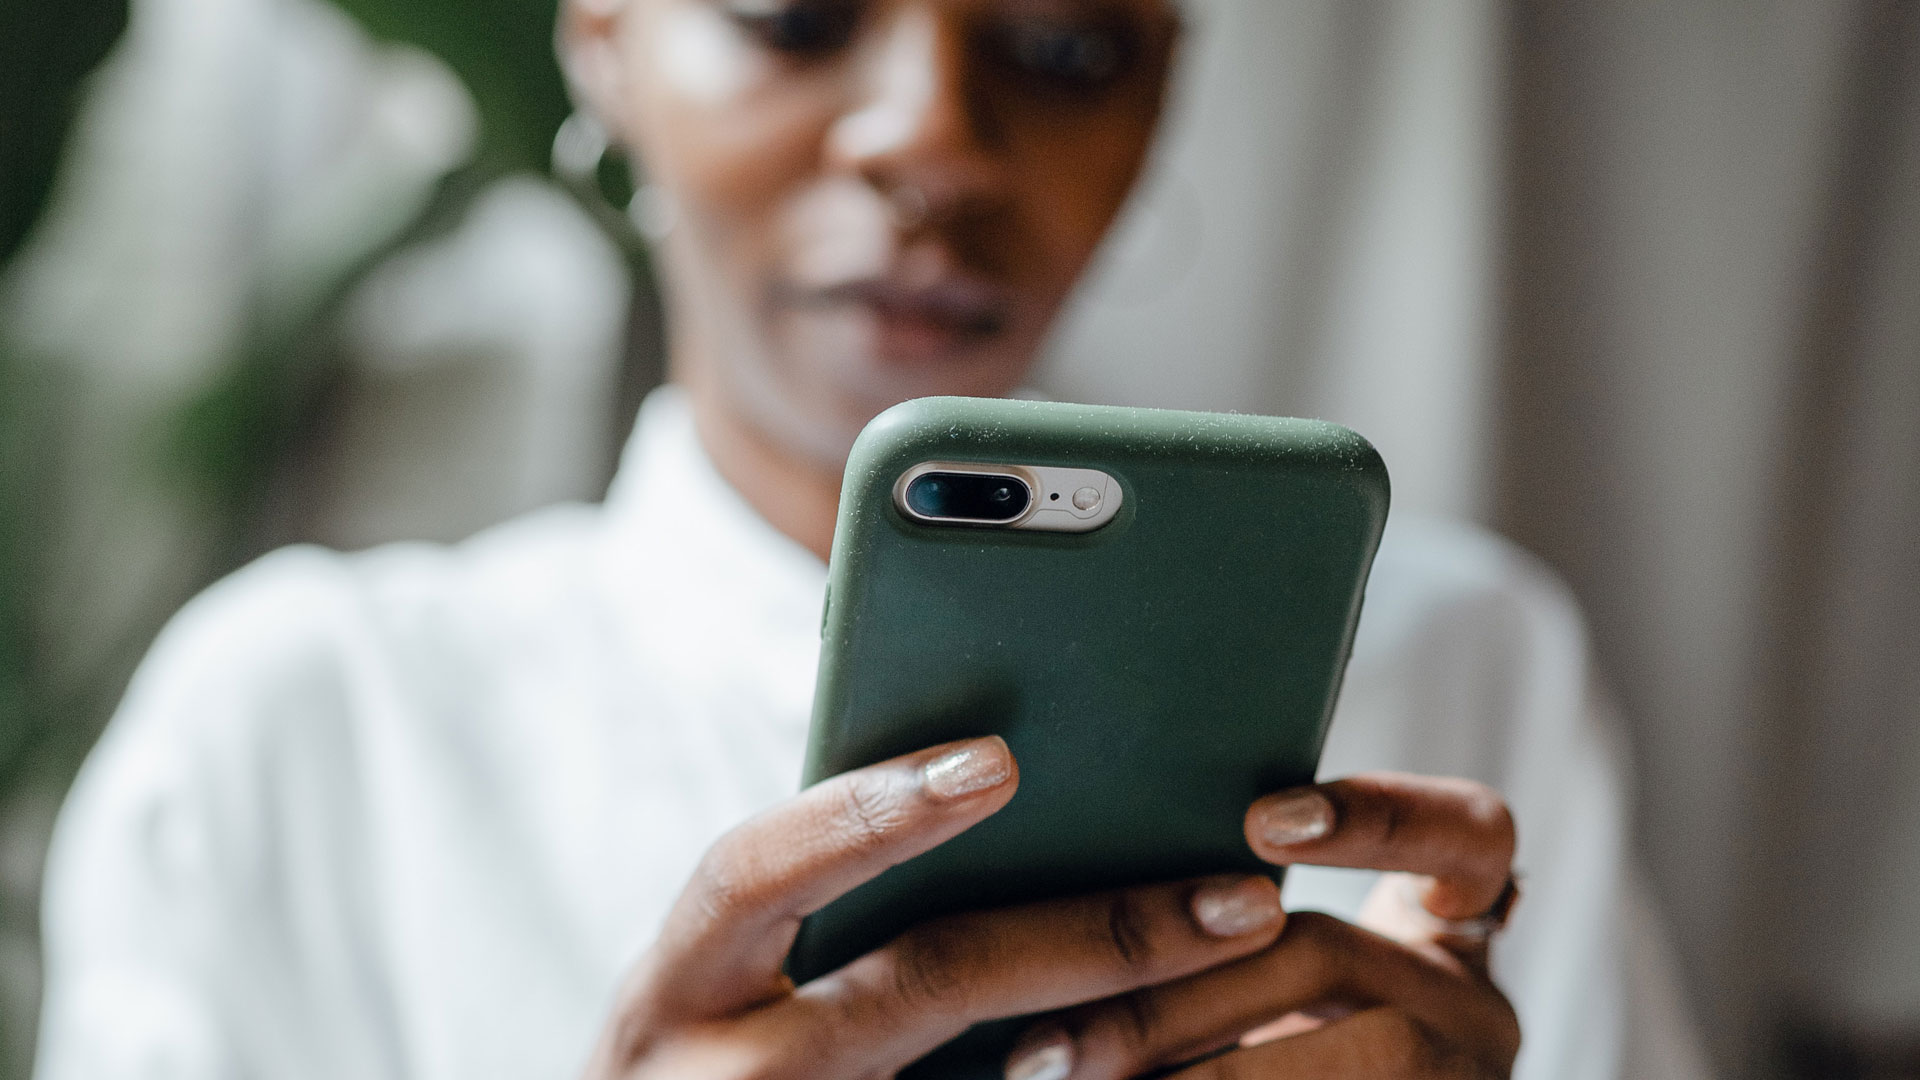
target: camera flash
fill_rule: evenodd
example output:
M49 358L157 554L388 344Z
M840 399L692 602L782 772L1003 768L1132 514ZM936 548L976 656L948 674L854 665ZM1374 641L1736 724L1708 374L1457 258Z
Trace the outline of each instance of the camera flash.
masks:
M1089 486L1081 488L1074 493L1072 501L1076 508L1083 511L1089 511L1098 507L1102 499L1102 493L1094 487Z

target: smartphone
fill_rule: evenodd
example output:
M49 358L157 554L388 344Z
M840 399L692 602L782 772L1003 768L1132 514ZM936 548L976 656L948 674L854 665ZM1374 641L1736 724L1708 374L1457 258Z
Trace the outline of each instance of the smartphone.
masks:
M1253 856L1242 835L1243 814L1258 795L1312 782L1360 614L1365 584L1387 515L1390 489L1383 461L1366 440L1340 425L1312 420L949 396L908 401L881 414L858 437L848 464L831 555L822 654L803 782L809 783L934 744L997 733L1020 762L1020 789L1002 811L942 846L889 870L805 920L787 963L797 982L834 970L918 923L948 913L1221 872L1279 872ZM997 1078L1016 1024L984 1025L902 1075Z

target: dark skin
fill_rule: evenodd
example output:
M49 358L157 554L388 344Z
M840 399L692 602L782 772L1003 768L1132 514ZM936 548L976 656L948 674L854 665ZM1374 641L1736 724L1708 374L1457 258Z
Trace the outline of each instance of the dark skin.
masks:
M701 440L723 475L772 525L826 558L846 451L865 421L895 402L928 394L1006 395L1024 383L1045 336L1135 183L1157 127L1180 26L1169 0L569 0L562 19L562 54L579 94L637 155L676 210L664 254L672 319L671 374L688 391ZM800 918L888 867L943 842L1005 806L1018 784L1018 766L997 738L935 748L826 781L744 824L716 843L613 1007L589 1077L887 1076L978 1020L1046 1012L1008 1062L1016 1080L1123 1077L1233 1047L1179 1074L1192 1077L1507 1077L1519 1044L1513 1011L1487 975L1484 943L1453 936L1437 921L1484 913L1506 883L1515 845L1512 818L1496 793L1464 781L1377 774L1265 797L1248 810L1247 841L1266 860L1401 871L1375 894L1361 925L1281 911L1277 889L1257 875L1158 885L937 921L803 987L779 972Z
M607 18L575 5L572 69L680 211L666 251L672 320L671 373L691 391L704 441L721 470L775 525L826 557L844 454L867 419L899 400L935 393L1005 396L1023 382L1043 337L1129 192L1157 122L1177 25L1160 0L1097 5L1098 29L1054 15L1081 12L1084 5L993 2L902 4L820 0L807 4L628 1ZM1017 55L1048 48L1064 58L1023 66ZM1000 18L1017 6L1051 16Z

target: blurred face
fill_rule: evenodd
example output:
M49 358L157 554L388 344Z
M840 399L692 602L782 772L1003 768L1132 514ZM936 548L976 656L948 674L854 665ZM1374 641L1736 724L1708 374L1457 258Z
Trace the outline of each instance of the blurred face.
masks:
M1047 330L1138 176L1157 121L1178 24L1166 0L575 0L566 23L568 62L619 139L634 149L673 210L666 249L676 377L785 451L837 463L868 418L901 399L931 394L1004 395L1020 385Z

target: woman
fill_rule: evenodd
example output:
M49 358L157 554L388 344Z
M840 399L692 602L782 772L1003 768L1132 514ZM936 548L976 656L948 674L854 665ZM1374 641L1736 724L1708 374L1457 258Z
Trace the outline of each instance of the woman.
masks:
M1355 918L1290 914L1260 876L1159 885L941 921L800 988L779 973L797 916L997 811L1018 786L1018 765L996 739L936 747L790 795L804 735L825 559L846 450L864 421L895 401L930 393L1011 394L1135 180L1156 126L1180 27L1169 0L570 0L561 17L565 65L584 103L645 162L666 216L673 387L650 399L606 506L537 514L452 549L396 548L348 558L306 549L274 555L208 592L163 634L63 813L48 892L49 975L42 1076L555 1076L886 1076L980 1019L1045 1012L1006 1065L1019 1080L1129 1076L1198 1059L1183 1076L1509 1076L1520 1044L1515 1011L1489 974L1488 940L1511 906L1515 833L1508 805L1483 784L1382 772L1264 798L1247 810L1248 843L1270 862L1387 870L1363 911L1323 879L1321 900ZM1336 738L1394 745L1428 719L1453 752L1362 755L1483 764L1561 802L1533 849L1538 930L1515 927L1522 1012L1548 1036L1527 1067L1539 1076L1614 1075L1619 1034L1617 801L1577 677L1512 678L1525 719L1460 704L1454 673L1433 661L1434 626L1465 632L1468 672L1553 667L1526 650L1577 633L1552 587L1486 542L1432 534L1384 549Z

